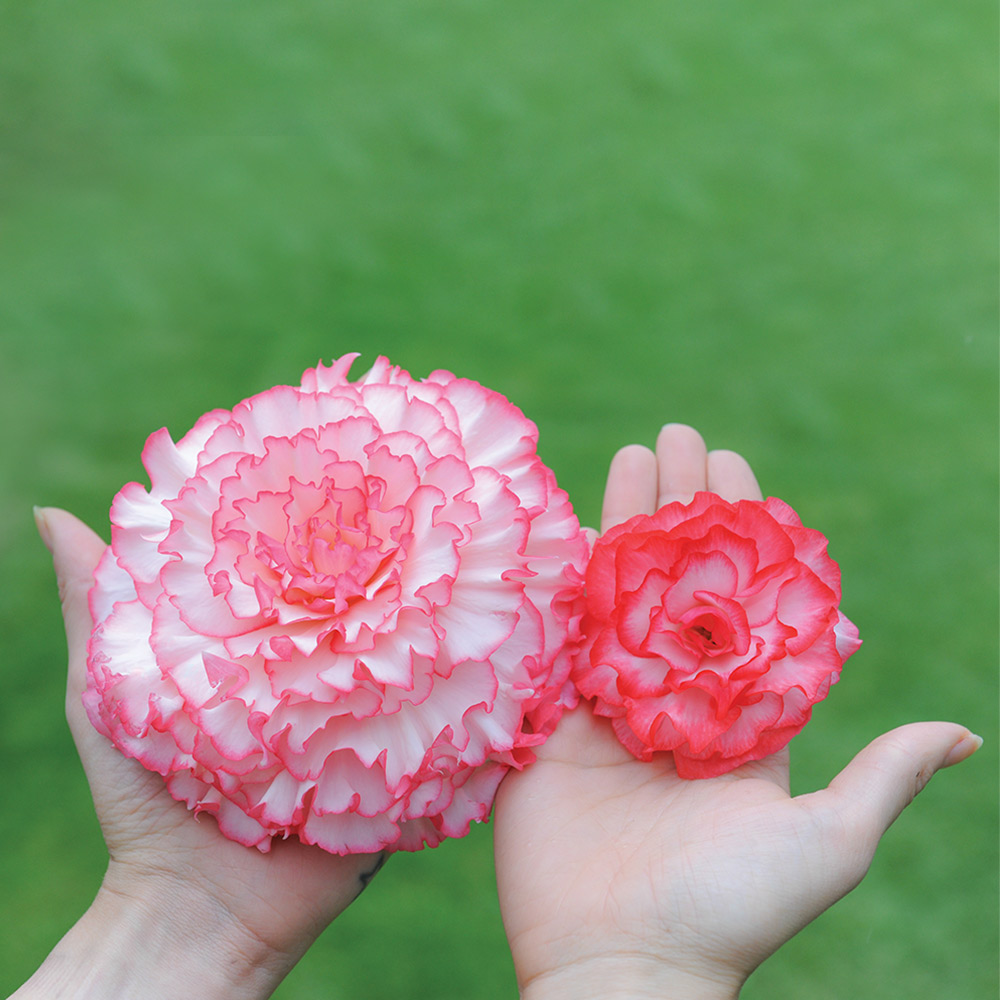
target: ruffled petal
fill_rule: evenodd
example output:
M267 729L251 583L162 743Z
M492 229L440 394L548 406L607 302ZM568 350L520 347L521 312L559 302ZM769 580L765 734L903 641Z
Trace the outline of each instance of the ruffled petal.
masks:
M729 502L708 493L698 493L690 504L670 503L651 515L640 515L611 530L596 542L586 576L586 614L583 620L584 640L574 662L572 678L583 696L594 699L594 712L611 717L620 742L639 759L647 760L657 751L671 751L681 777L711 777L781 749L808 721L813 707L838 679L843 662L861 645L856 628L839 610L840 571L826 553L826 538L803 525L793 510L779 500Z
M152 435L143 454L152 488L129 483L114 501L112 544L99 566L91 596L94 629L88 662L87 711L96 726L125 752L166 777L169 791L196 812L209 812L230 838L266 851L273 837L295 836L336 853L419 848L462 833L488 816L496 786L509 767L523 767L578 695L569 680L572 650L579 644L588 546L566 497L536 454L537 430L515 406L483 386L440 372L421 382L381 357L356 383L346 381L355 354L305 372L300 387L279 386L204 417L175 445L165 430Z

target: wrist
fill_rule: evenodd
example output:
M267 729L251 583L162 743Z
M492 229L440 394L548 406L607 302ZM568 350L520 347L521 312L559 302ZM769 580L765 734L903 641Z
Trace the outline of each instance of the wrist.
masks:
M539 974L520 984L520 1000L736 1000L743 982L727 976L696 973L671 967L657 957L642 955L602 956L571 962Z
M222 905L195 885L186 885L171 876L149 876L137 883L121 879L111 868L91 907L59 942L33 977L10 1000L171 1000L179 996L197 996L201 1000L255 1000L268 997L295 961L261 942Z

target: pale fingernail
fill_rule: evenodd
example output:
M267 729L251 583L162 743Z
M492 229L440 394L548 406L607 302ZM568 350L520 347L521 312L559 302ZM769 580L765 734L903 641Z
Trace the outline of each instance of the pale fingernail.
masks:
M52 552L51 530L47 518L47 513L45 509L38 506L33 506L33 512L36 526L40 536L47 549Z
M944 761L943 766L948 767L960 763L975 753L983 744L983 738L972 733L968 733L952 747Z

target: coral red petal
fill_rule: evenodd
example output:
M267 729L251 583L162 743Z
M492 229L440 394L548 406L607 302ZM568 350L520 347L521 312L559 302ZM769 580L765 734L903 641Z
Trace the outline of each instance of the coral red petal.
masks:
M718 775L781 749L807 723L813 707L838 679L843 662L861 645L856 627L839 611L840 571L827 554L826 538L803 525L792 509L779 500L728 502L709 493L698 493L690 504L670 503L649 516L639 515L605 533L595 544L586 575L586 614L582 621L584 641L575 658L572 678L583 696L594 699L594 712L614 718L615 732L628 751L646 761L656 751L672 751L679 776L692 778Z

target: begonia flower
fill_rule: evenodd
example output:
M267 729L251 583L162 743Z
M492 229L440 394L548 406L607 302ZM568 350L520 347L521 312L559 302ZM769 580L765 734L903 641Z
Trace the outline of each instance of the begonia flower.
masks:
M509 768L523 768L577 695L568 678L572 645L578 639L587 544L566 496L536 453L537 429L507 398L441 370L419 382L381 357L363 378L348 382L351 355L304 373L300 387L279 386L204 416L176 444L164 428L149 437L142 457L152 485L127 484L111 506L112 540L96 572L90 599L93 622L85 703L90 719L122 752L164 776L170 794L196 812L213 814L225 836L266 852L273 838L294 836L334 853L420 848L467 832L471 822L487 819L498 783Z
M686 778L713 777L781 750L809 719L813 707L838 679L844 662L860 645L857 628L838 610L841 594L839 566L827 555L827 540L820 532L804 527L795 512L780 499L728 501L703 491L689 504L669 503L651 515L636 515L598 538L586 574L585 640L576 657L573 677L583 695L594 700L594 712L610 718L620 742L637 758L650 761L654 752L671 751L679 776Z

